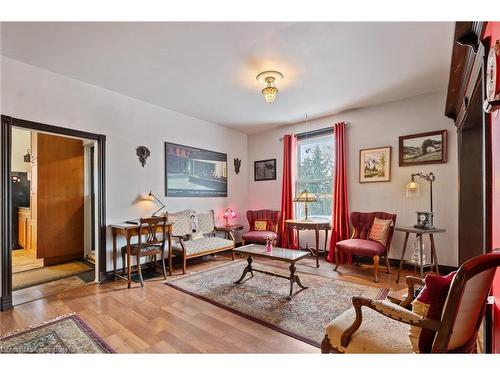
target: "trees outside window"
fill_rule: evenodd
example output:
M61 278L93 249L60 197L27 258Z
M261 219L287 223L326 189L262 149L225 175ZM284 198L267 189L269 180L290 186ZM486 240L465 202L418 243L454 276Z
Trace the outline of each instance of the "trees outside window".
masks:
M297 159L296 190L296 195L306 189L315 194L318 200L317 202L309 204L309 216L312 218L330 219L332 212L332 203L334 160L334 150L333 137L330 135L303 139L298 142ZM304 203L296 203L296 218L305 218Z

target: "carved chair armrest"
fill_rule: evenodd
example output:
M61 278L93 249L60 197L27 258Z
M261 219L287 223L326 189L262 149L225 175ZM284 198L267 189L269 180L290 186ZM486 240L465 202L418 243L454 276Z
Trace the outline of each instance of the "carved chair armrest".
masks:
M425 284L423 279L412 276L407 276L406 279L406 283L408 288L407 292L407 296L405 300L402 301L399 305L399 306L407 308L413 301L415 298L414 294L416 285L420 286L424 286Z
M172 238L176 239L180 242L187 241L191 239L192 238L191 234L186 234L184 235L171 235Z
M341 344L343 347L347 347L354 333L360 328L362 321L362 314L361 307L364 306L374 310L379 313L391 319L415 326L436 331L440 329L441 322L437 320L429 319L424 318L398 305L385 300L381 301L376 301L363 297L353 297L352 301L356 314L355 322L343 332L341 336Z

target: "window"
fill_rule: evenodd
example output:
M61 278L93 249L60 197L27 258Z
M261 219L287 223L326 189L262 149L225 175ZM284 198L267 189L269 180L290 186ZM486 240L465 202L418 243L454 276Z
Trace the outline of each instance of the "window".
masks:
M298 141L297 160L296 194L306 189L316 195L318 202L308 204L309 211L308 215L312 218L331 218L332 210L334 151L333 137L330 133L329 135L303 139ZM305 218L304 203L296 203L296 218Z

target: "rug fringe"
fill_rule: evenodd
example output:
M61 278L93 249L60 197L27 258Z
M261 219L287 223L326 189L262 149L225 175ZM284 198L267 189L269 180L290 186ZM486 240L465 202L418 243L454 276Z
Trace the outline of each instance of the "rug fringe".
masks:
M45 326L45 325L53 323L57 321L65 319L69 317L77 315L76 314L76 312L71 312L65 314L33 325L12 331L0 337L0 340L6 339L12 336L16 335L32 330Z

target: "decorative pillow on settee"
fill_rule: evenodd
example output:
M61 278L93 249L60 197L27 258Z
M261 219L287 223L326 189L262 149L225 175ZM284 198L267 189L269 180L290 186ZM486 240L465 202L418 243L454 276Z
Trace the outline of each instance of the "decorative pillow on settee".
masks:
M440 276L429 274L424 279L425 285L417 297L412 303L412 311L417 314L425 318L440 320L445 302L447 298L451 283L456 273L455 271L445 276ZM414 353L431 353L432 347L436 332L434 331L414 326L410 326L409 335L412 345Z

